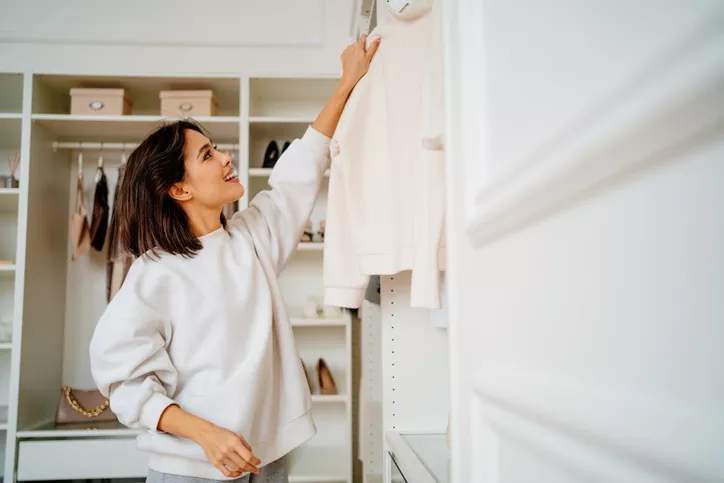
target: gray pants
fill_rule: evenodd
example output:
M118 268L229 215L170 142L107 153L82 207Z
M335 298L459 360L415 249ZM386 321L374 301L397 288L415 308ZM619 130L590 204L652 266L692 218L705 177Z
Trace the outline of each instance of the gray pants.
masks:
M237 479L224 481L223 483L288 483L288 473L286 461L286 456L261 468L259 475L250 474ZM145 483L222 483L222 480L214 480L192 477L167 474L150 470Z

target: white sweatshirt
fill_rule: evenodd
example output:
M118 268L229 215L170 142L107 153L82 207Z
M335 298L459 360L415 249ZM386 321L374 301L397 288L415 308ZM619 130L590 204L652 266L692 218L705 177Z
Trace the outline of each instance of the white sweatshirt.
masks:
M382 37L382 41L366 75L359 82L351 94L331 143L332 160L325 239L324 266L325 301L326 305L359 308L370 275L389 275L412 269L411 307L436 308L440 306L439 271L444 269L444 243L442 239L444 208L444 170L442 146L426 142L429 137L440 138L430 117L443 105L438 99L429 99L438 78L432 78L430 57L436 37L428 2L419 8L406 10L404 15L390 16L368 36L370 44L376 37Z
M279 160L268 183L273 188L256 196L248 209L238 212L224 227L199 238L204 248L193 258L164 254L156 261L144 256L134 262L124 283L98 323L90 347L92 374L101 392L110 398L111 408L125 426L146 430L138 436L139 447L150 452L149 468L159 472L218 480L228 479L208 461L201 447L192 441L156 430L161 413L174 402L190 413L244 436L264 466L278 459L313 436L317 432L312 419L310 394L276 278L297 246L316 199L323 175L329 164L329 138L310 128L302 139L295 141Z

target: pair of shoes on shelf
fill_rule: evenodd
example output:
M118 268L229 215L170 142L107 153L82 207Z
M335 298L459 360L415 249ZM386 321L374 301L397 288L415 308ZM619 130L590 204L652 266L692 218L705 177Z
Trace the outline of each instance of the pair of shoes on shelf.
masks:
M263 162L263 168L273 168L282 154L287 150L291 143L288 141L284 143L283 147L280 152L279 146L276 141L271 141L267 147L264 157Z
M323 358L320 358L317 363L316 368L320 393L323 395L334 395L338 394L337 387L331 372L326 362ZM300 359L311 393L312 391L312 387L307 370L306 366L303 360Z
M342 309L338 307L328 306L324 305L322 297L309 296L304 307L304 317L308 319L326 318L328 319L339 318L343 315Z
M301 240L302 243L317 242L322 243L324 242L326 226L326 221L321 219L319 230L314 234L312 221L308 220L304 231Z

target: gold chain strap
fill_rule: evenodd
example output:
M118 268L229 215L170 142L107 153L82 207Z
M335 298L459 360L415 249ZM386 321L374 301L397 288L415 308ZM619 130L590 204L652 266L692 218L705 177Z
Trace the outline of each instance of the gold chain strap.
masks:
M99 416L101 414L109 407L109 400L105 398L104 403L95 408L91 410L87 410L81 407L77 400L73 397L71 393L72 389L68 386L63 385L62 389L68 402L74 410L90 418Z

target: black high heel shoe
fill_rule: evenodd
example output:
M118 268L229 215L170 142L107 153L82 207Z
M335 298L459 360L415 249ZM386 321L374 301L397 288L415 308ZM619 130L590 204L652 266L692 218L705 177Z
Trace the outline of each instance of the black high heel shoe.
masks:
M288 149L291 144L289 141L287 141L284 143L281 153L282 151L282 154Z
M265 153L263 163L263 168L274 168L274 167L280 156L279 147L275 141L271 141L268 146Z

